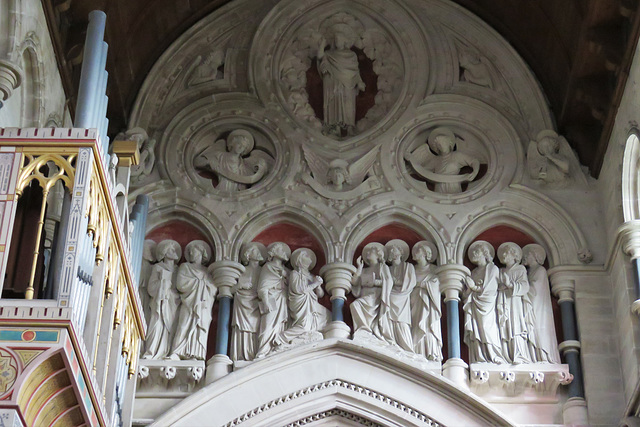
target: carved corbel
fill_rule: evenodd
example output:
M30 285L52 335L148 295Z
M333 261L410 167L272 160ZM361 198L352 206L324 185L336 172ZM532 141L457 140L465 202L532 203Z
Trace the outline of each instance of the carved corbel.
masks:
M9 99L13 91L19 87L22 83L24 72L19 66L8 61L0 59L0 109L4 102Z

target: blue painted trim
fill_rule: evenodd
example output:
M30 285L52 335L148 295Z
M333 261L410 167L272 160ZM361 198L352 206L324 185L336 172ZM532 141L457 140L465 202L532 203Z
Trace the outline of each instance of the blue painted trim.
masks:
M229 329L231 313L231 307L232 297L220 297L218 301L219 304L218 319L216 341L215 350L215 354L222 354L227 355L228 351L229 337Z
M343 310L345 300L341 298L336 298L331 301L332 307L332 320L335 321L344 321Z
M448 345L448 354L449 358L461 358L460 343L460 326L458 306L458 300L450 300L446 302L447 312L447 323Z

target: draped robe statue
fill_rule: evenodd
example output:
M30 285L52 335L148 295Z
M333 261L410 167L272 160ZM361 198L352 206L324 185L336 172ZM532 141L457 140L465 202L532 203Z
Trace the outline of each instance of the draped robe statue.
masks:
M442 361L442 340L440 319L442 314L440 292L440 283L435 271L435 265L430 263L436 256L436 248L432 243L424 241L416 243L412 251L413 258L417 264L415 268L416 278L416 286L411 294L411 313L413 329L412 334L415 353L425 356L429 360Z
M259 303L257 291L262 262L266 256L266 249L261 243L251 242L243 249L243 262L246 266L245 271L240 277L235 290L231 323L232 330L230 348L230 358L235 361L240 360L249 361L254 359L257 349L257 334L259 329L260 317Z
M535 244L528 244L523 249L523 261L525 265L529 267L528 274L528 278L530 286L529 293L529 298L532 305L534 321L533 328L535 332L532 354L537 362L561 363L559 352L551 303L550 287L546 269L541 265L547 256L542 246Z
M384 313L381 306L380 321L380 328L385 339L391 343L396 344L406 351L414 352L411 328L411 311L410 300L411 294L416 284L416 276L414 266L406 261L409 255L409 248L405 241L395 239L388 242L385 246L387 254L387 259L390 263L390 271L393 285L389 294L389 309Z
M174 338L171 358L205 360L206 354L209 328L212 320L212 310L217 290L208 271L203 264L209 261L211 256L211 250L206 242L196 240L189 243L185 249L186 262L179 266L176 287L180 294L181 304L175 338Z
M469 349L469 358L472 363L478 362L507 363L502 351L496 313L496 303L498 291L498 282L499 268L493 263L494 249L487 241L477 241L470 246L468 252L470 260L477 266L466 280L468 292L463 308L465 315L464 340Z
M269 245L267 249L269 258L262 268L258 283L258 294L261 316L258 340L258 350L255 358L265 357L273 348L275 338L286 329L288 317L287 298L287 288L289 276L289 270L284 266L284 262L288 261L291 253L290 249L285 243L276 242Z
M519 246L514 243L508 242L501 245L497 251L501 262L507 266L501 269L498 280L499 286L497 308L499 323L499 328L502 341L503 352L507 354L513 364L531 363L533 359L530 350L529 331L531 327L531 305L528 298L529 286L526 269L520 263L522 252Z
M175 279L176 262L181 258L181 249L179 244L172 240L164 240L156 246L156 258L160 261L153 265L148 279L146 288L150 298L150 318L145 342L146 348L143 359L160 359L168 355L171 348L171 341L175 326L174 321L179 301L179 297L174 287Z
M372 334L380 339L384 339L379 326L379 314L381 306L385 307L383 311L389 311L389 296L393 282L388 266L384 262L384 245L374 242L366 245L357 261L358 269L352 280L353 284L352 293L357 299L350 306L350 311L353 319L354 339L358 333ZM366 262L367 267L363 267Z

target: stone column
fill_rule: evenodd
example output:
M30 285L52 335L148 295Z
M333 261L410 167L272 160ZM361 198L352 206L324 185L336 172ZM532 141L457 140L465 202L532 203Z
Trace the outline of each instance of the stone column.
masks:
M640 315L640 220L632 220L624 223L618 230L621 240L622 248L625 253L626 254L631 257L631 262L633 270L633 276L635 291L636 291L635 300L630 307L635 314Z
M580 342L577 332L575 314L575 281L573 277L574 267L567 268L560 266L548 270L553 294L559 298L561 313L564 341L559 344L559 349L562 353L574 378L568 387L569 398L563 408L564 425L588 425L587 407L585 398L580 357Z
M213 282L218 290L218 301L219 305L215 352L214 356L207 361L206 378L206 384L209 384L231 372L232 362L228 355L229 335L229 328L231 316L231 307L233 290L237 283L238 279L245 269L243 265L234 261L225 260L215 262L208 267L213 277Z
M440 291L444 295L447 313L448 358L443 365L443 375L461 387L468 388L468 366L461 358L460 344L461 346L460 331L459 304L464 286L464 278L470 274L470 270L463 265L457 264L448 264L439 267L437 271L440 282Z
M21 84L24 71L17 65L7 60L0 59L0 110L3 105L10 97L15 89L17 89Z
M350 328L344 321L343 311L346 298L346 294L350 292L352 286L351 281L356 269L352 264L340 262L335 262L322 267L320 271L324 281L325 289L331 294L332 310L332 322L326 329L325 338L348 338L351 332Z

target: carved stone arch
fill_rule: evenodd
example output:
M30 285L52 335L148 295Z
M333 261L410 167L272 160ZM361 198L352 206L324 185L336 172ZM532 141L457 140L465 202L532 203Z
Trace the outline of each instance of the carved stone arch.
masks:
M624 152L622 170L622 195L623 217L625 222L636 220L640 220L640 141L639 137L640 133L637 129L633 129L627 138Z
M37 36L34 32L29 32L19 48L21 66L24 74L20 90L22 95L21 127L37 127L41 125L44 120L44 115L45 109L43 96L45 83L45 76L44 65L41 59L42 58L40 42Z
M215 256L215 260L222 260L223 258L225 243L227 241L225 229L220 221L209 212L203 209L198 207L197 203L181 199L173 191L168 194L160 194L159 192L145 193L143 187L140 194L148 194L151 199L147 221L147 233L163 224L174 220L178 220L186 223L192 226L206 236L206 240L212 243Z
M439 376L426 373L412 365L368 347L362 347L349 340L326 339L320 342L295 348L282 355L268 357L219 380L180 402L154 422L153 426L173 425L178 426L205 425L215 413L217 424L225 426L264 425L297 425L308 417L334 410L343 411L377 424L402 426L455 425L514 425L512 421L492 409L485 403Z
M580 264L580 262L591 262L587 259L589 253L586 240L578 226L560 206L546 197L532 190L519 186L515 189L505 192L505 196L484 207L479 211L470 214L466 217L467 221L458 227L459 233L454 238L455 262L462 264L467 247L480 233L497 225L506 225L528 234L540 244L546 248L550 266Z
M438 249L437 264L444 264L447 259L447 243L449 239L447 233L444 228L433 215L416 206L405 203L397 203L391 206L378 207L374 204L368 209L362 209L347 222L341 235L340 241L344 243L341 260L348 263L352 262L358 246L366 237L379 228L392 223L399 224L408 228L424 238L432 241Z
M320 244L324 253L327 262L333 262L336 258L335 237L317 217L312 214L301 209L283 204L277 204L272 206L262 208L259 213L253 215L249 214L249 219L242 221L242 226L236 225L234 230L238 230L229 234L231 243L230 250L226 255L233 260L239 260L241 247L243 243L252 241L259 233L271 226L280 223L288 223L299 227L309 232Z

